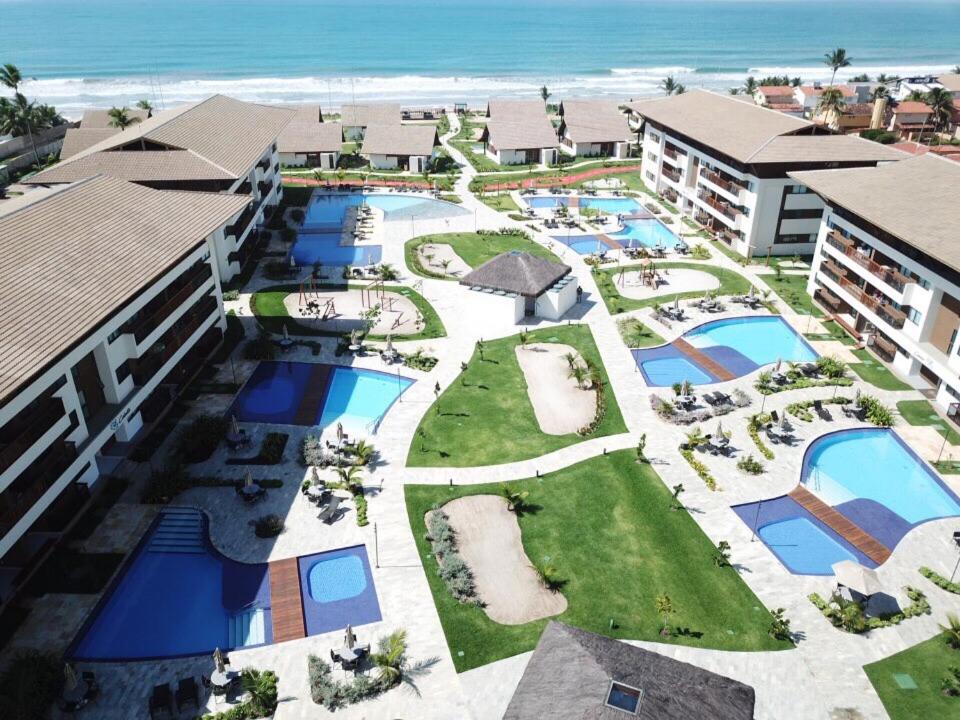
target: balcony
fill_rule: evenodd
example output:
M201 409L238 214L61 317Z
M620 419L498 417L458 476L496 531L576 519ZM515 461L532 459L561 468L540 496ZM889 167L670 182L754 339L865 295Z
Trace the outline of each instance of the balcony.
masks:
M826 243L849 258L855 263L866 270L875 277L899 292L903 292L907 284L917 282L895 269L882 265L874 260L868 253L858 249L853 239L844 236L836 230L831 230L825 238Z
M814 297L821 301L825 305L831 309L834 313L838 313L844 305L844 302L837 296L825 288L819 286L814 293Z
M234 236L237 242L253 221L259 209L259 203L251 202L239 217L233 224L226 227L225 232L226 236Z
M663 197L670 202L677 203L679 198L678 194L675 189L669 188L664 188L662 192Z
M41 459L31 465L20 478L28 481L23 488L17 488L18 480L0 495L2 506L0 510L0 537L6 535L59 479L77 457L77 450L73 443L63 441L47 450Z
M665 166L662 169L662 175L675 183L680 183L681 175L679 171Z
M135 384L139 386L146 385L156 374L190 338L203 323L207 321L217 307L217 300L211 296L206 296L160 338L143 357L136 361L132 373Z
M889 340L879 332L873 335L873 341L871 347L875 353L888 362L893 362L899 349L897 345Z
M719 231L720 236L726 243L731 245L743 239L739 233L726 228L721 228Z
M704 189L698 190L698 197L709 206L731 220L735 220L743 212L729 203L718 199Z
M269 156L262 159L257 163L256 168L260 170L264 173L268 172L271 165L271 159Z
M744 187L732 181L726 179L718 173L710 170L705 169L701 171L701 177L716 186L735 196L739 196L740 192Z
M4 472L62 418L66 415L62 401L57 397L50 397L37 409L31 412L30 416L18 433L7 442L0 446L0 473ZM9 430L5 426L4 431Z
M195 292L212 278L209 264L202 262L194 269L179 278L158 297L149 303L139 312L137 321L125 324L123 331L134 335L137 344L141 343L191 296Z
M906 319L906 314L892 306L887 300L875 297L848 278L844 277L839 280L838 284L856 300L862 304L892 327L898 329L902 328Z
M242 195L250 195L252 192L252 183L248 180L243 183L236 189L235 194Z
M827 259L820 264L820 271L822 272L835 282L839 283L846 278L846 270L835 263L831 260Z
M262 199L267 197L273 189L273 182L262 181L257 185L259 196Z

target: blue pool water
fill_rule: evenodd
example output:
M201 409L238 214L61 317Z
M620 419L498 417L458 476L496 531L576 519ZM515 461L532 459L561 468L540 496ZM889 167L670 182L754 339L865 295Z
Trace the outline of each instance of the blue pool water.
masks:
M635 200L628 198L613 198L579 197L579 206L582 208L590 208L613 214L633 214L639 212L641 208L640 204Z
M231 410L241 421L283 424L299 424L296 417L311 418L311 424L327 427L338 422L355 431L372 432L371 424L381 418L413 380L400 376L371 370L311 363L283 361L264 361L259 364L237 396ZM324 384L321 388L311 387L315 384Z
M693 362L683 357L665 357L657 359L642 361L641 368L647 380L647 385L659 387L667 387L687 381L695 386L712 383L714 379Z
M759 528L758 535L792 573L827 575L832 574L832 565L843 560L859 561L856 556L806 517L796 517L769 524Z
M315 192L306 209L303 228L312 229L338 229L342 227L347 208L357 206L364 203L383 210L387 220L414 217L439 217L466 214L467 210L452 203L423 196L397 193L335 193Z
M704 324L684 334L682 338L698 349L724 346L732 348L758 366L772 363L779 359L786 361L813 361L818 357L816 353L802 337L797 333L780 317L762 317L758 316L715 321Z
M355 246L351 245L341 245L341 230L325 232L310 229L300 231L292 248L291 253L297 264L302 267L316 264L337 266L348 265L374 265L380 263L382 256L382 246L376 245Z
M859 500L874 501L909 523L916 524L932 519L960 515L960 501L905 444L894 431L887 429L857 429L833 433L818 439L808 449L804 461L802 481L809 489L830 505L839 506Z
M348 623L354 627L381 620L381 613L367 553L364 544L299 558L298 564L301 581L304 616L308 635L313 635L343 629ZM360 636L359 641L366 642L371 639Z
M611 234L610 237L625 247L653 247L659 244L667 248L674 248L680 239L662 223L657 219L645 219L629 220L625 222L624 229L619 232Z
M603 242L592 235L587 238L579 239L572 239L567 246L574 250L579 254L584 255L600 252L608 251L611 249Z
M369 425L379 420L407 388L413 384L413 380L377 371L362 369L337 367L333 373L319 424L325 427L340 422L349 429L370 431Z

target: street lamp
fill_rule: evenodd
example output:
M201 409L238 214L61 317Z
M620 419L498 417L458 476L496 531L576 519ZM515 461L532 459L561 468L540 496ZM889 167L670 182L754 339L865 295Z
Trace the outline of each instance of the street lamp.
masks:
M953 540L959 551L960 551L960 531L955 531L953 534ZM958 554L958 560L951 574L950 579L951 584L954 580L955 575L960 564L960 554Z
M939 452L936 465L939 465L946 444L950 437L952 426L948 421L944 438L944 439ZM960 409L960 403L955 402L949 404L947 411L947 416L951 419L955 417Z

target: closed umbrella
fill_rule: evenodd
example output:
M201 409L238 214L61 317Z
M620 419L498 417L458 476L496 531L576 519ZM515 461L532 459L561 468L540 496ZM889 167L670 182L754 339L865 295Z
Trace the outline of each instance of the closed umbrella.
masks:
M392 336L388 334L386 340L386 354L391 356L394 354L394 350L392 342Z
M679 305L680 307L679 299L679 295L676 295L674 299L673 307L674 311L679 311Z
M344 436L344 429L342 423L338 422L336 428L336 433L338 442L343 442Z
M220 673L224 673L226 668L225 660L222 652L218 646L213 653L213 659L215 666L215 670Z
M749 291L749 297L752 299L754 296L755 292L755 288L752 284Z
M779 426L782 431L787 427L788 423L787 421L786 412L784 411L779 420Z
M717 425L715 433L718 438L723 438L725 437L724 432L722 426L722 421L718 421L718 425Z
M251 472L248 468L246 475L244 483L246 487L251 487L254 483Z
M355 347L358 343L357 342L357 333L356 329L351 331L350 340L350 345Z
M871 596L881 591L882 587L876 571L865 567L853 560L843 560L831 566L838 583L843 585L865 596Z
M684 380L682 385L681 392L682 395L690 395L690 385L689 380Z
M348 624L346 628L345 635L345 646L351 650L354 648L356 641L356 637L352 630L352 626Z
M294 256L291 254L289 258L289 262L291 270L296 268L296 262Z
M237 419L235 414L231 416L231 429L234 436L237 437L240 435L240 430Z
M774 372L776 373L780 372L781 367L782 363L782 359L778 357L778 358L775 365Z
M78 682L75 671L69 663L66 663L64 667L64 689L70 691L76 689Z

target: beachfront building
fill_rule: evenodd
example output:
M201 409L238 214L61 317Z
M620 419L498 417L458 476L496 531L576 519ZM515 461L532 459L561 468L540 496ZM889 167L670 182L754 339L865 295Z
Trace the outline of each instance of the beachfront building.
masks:
M633 102L628 105L635 117L643 121L642 179L648 187L679 207L680 211L704 225L731 248L743 256L807 254L813 251L825 204L787 174L795 170L866 166L905 158L903 154L882 145L851 136L833 134L815 123L766 109L733 97L696 89L680 95Z
M960 99L960 74L954 73L945 73L947 74L935 75L915 76L900 78L893 94L895 100L906 100L917 94L925 95L935 88L944 88L950 92L955 99Z
M616 101L598 100L568 100L561 103L558 111L561 118L559 133L562 151L569 155L583 157L599 157L621 159L629 156L630 141L632 136L626 115L621 111Z
M754 94L754 99L757 104L780 112L800 117L804 115L804 106L796 96L797 87L788 85L786 86L759 86Z
M809 118L816 114L825 86L820 83L815 83L811 85L803 85L793 88L795 102L801 106L802 116ZM830 87L836 88L840 93L844 103L852 103L860 101L855 89L849 85L843 84L838 84Z
M345 140L355 142L362 140L368 127L374 125L400 125L402 116L400 105L393 103L370 103L368 104L346 104L341 107L340 120Z
M510 251L494 257L463 277L459 282L476 295L470 299L475 307L489 308L490 315L511 317L514 323L520 323L527 317L539 317L550 320L560 320L578 300L578 284L569 266L519 251Z
M538 164L547 165L556 163L559 143L555 130L545 114L541 112L525 121L505 121L494 119L488 120L480 139L483 144L486 156L496 163L503 165L528 164Z
M343 132L341 123L320 123L316 122L304 123L291 122L280 133L277 140L278 154L281 165L287 167L308 167L323 170L331 170L336 169L341 154L343 141Z
M877 108L875 103L846 103L838 111L834 110L816 111L813 117L814 121L827 127L836 132L848 134L858 133L872 127ZM883 104L882 100L876 102Z
M84 112L78 127L69 128L66 132L59 156L62 161L106 139L123 132L119 127L112 127L108 109L89 109ZM149 118L151 112L141 109L129 109L128 116L135 125Z
M897 133L902 140L908 140L920 139L923 135L934 131L933 112L929 105L921 101L905 100L894 106L887 129L891 132Z
M237 194L160 191L103 175L29 192L0 204L0 231L5 251L0 257L0 322L4 339L0 346L0 555L0 607L10 600L45 553L61 538L88 503L102 474L109 474L123 459L130 440L162 415L184 383L193 376L221 340L225 324L216 262L217 240L245 209L247 199Z
M960 324L960 253L955 232L960 223L960 205L956 201L956 190L960 185L960 164L930 153L880 167L790 173L795 181L802 183L823 198L827 208L819 233L807 291L845 327L863 340L880 356L921 387L929 386L936 391L936 403L945 410L960 400L960 343L956 342Z
M399 169L421 174L428 170L440 144L436 127L432 125L397 125L372 125L367 128L362 144L360 154L367 159L373 169Z
M506 122L521 122L540 116L546 116L546 104L541 100L514 100L492 99L487 102L486 118Z
M282 190L277 142L278 136L291 120L296 110L243 102L221 95L215 95L205 100L158 113L81 151L24 181L34 186L48 186L74 182L100 173L157 189L170 189L238 195L246 200L246 208L242 215L216 239L219 277L225 282L238 274L259 240L261 229L280 201Z

